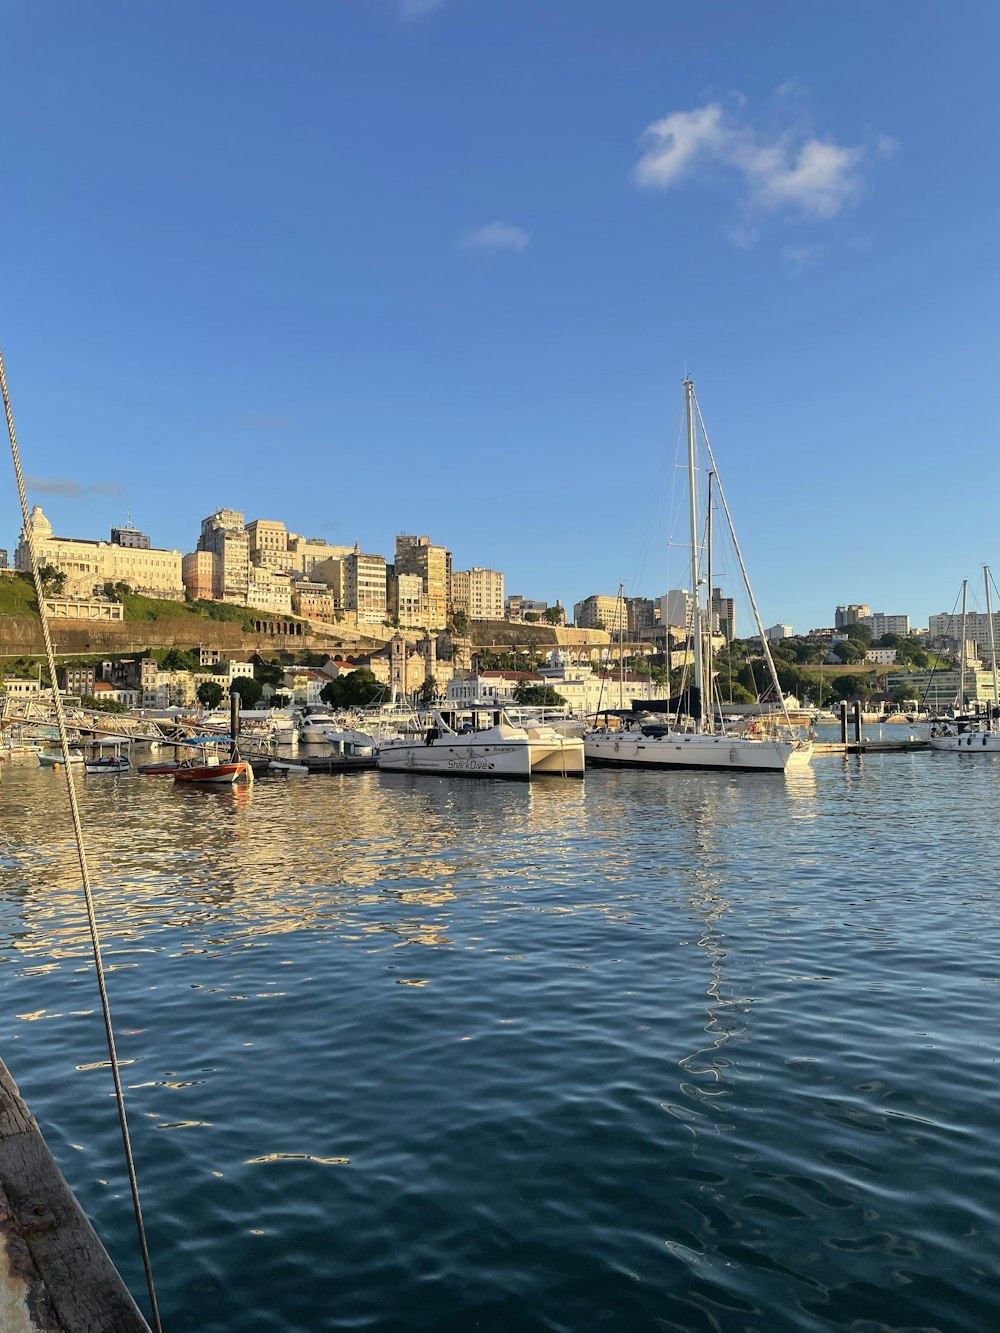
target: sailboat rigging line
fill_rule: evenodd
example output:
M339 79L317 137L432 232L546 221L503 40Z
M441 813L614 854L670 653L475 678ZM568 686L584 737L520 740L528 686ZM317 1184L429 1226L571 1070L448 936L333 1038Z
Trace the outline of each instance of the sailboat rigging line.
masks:
M715 473L715 486L729 527L730 535L740 568L770 674L773 687L783 712L786 726L791 730L791 722L763 625L746 569L741 549L738 542L723 488L698 402L691 384L689 392L696 408L699 423L711 466Z
M153 1333L162 1332L139 1195L106 985L83 830L70 759L67 727L57 684L54 651L45 606L45 598L28 507L3 359L0 350L0 383L25 534L27 541L52 691L53 706L60 739L70 811L75 836L107 1043L129 1182L150 1303Z

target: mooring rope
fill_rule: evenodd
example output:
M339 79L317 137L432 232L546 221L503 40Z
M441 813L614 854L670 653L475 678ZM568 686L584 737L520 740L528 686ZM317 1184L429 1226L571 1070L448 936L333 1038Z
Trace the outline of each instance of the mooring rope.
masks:
M154 1333L162 1333L141 1207L107 991L83 830L69 755L69 745L64 713L57 685L55 661L33 531L29 513L3 359L0 350L0 382L25 536L27 542L52 690L52 698L61 745L70 811L74 830L110 1062L141 1253L149 1295Z

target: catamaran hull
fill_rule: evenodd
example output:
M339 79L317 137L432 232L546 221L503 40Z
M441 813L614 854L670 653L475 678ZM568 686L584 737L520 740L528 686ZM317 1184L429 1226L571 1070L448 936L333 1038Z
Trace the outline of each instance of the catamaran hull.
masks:
M583 744L567 737L563 743L519 741L470 745L439 740L430 745L422 742L384 746L377 751L377 767L383 771L427 773L446 776L495 777L528 779L533 776L582 776L584 771Z
M812 748L809 742L779 741L710 735L682 734L653 737L624 735L616 736L586 736L584 746L587 764L665 769L701 769L767 771L781 772L807 767L811 760Z

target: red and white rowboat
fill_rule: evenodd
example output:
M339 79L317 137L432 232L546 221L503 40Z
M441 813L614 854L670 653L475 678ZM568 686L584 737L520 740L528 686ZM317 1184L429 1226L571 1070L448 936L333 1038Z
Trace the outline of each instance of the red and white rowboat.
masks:
M210 759L202 762L178 765L171 774L176 782L219 785L231 785L242 779L249 784L254 781L253 771L249 763L242 761L225 762Z

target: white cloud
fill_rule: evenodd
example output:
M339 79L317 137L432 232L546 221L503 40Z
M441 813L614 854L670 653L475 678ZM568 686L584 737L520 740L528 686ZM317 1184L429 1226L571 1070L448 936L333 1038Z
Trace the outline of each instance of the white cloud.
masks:
M691 111L675 112L648 126L641 138L643 153L632 172L637 185L669 190L700 170L727 169L742 177L744 194L741 202L744 214L751 218L784 212L811 219L831 219L859 194L862 187L861 165L868 151L865 145L845 146L815 136L800 125L777 132L763 133L741 120L742 99L737 99L736 110L728 111L717 101ZM889 136L879 135L874 138L874 151L878 157L887 157L899 147ZM756 228L744 218L736 233L739 238L755 234Z
M489 250L509 250L517 252L523 251L528 245L530 241L529 233L519 227L497 220L465 236L461 243L462 247Z
M403 20L418 19L441 7L445 0L403 0L400 15Z
M102 495L116 496L121 494L121 486L115 481L101 481L85 484L71 478L45 478L27 475L24 479L26 488L35 494L59 496L70 498L79 498L87 493Z

